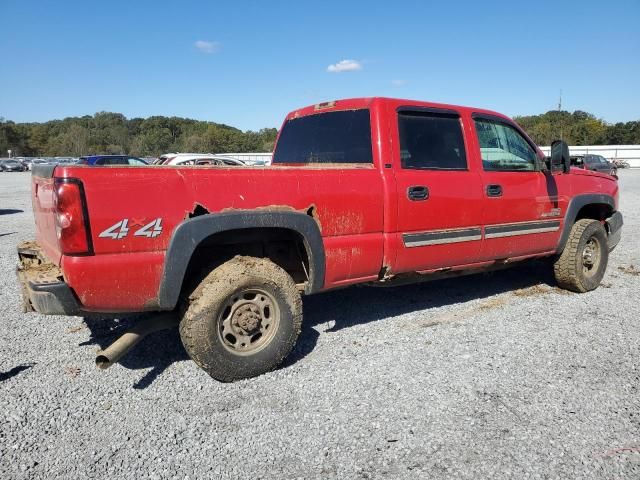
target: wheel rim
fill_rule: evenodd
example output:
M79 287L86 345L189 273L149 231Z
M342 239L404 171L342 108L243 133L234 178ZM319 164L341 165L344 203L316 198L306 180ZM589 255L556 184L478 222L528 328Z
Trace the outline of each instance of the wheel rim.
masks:
M280 312L277 303L271 294L262 289L252 288L241 290L228 297L221 309L217 319L219 338L226 349L236 355L251 355L256 353L267 345L272 339L278 329L280 318Z
M590 277L596 274L599 269L601 257L600 248L600 243L596 237L591 237L585 245L582 254L582 258L583 272L586 276Z

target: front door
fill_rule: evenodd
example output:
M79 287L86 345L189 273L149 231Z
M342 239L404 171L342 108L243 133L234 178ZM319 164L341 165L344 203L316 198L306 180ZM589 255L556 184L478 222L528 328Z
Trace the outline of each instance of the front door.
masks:
M481 252L482 194L479 173L469 169L468 158L460 115L454 110L415 109L400 109L397 114L397 141L393 142L398 167L395 171L398 200L397 238L398 252L394 268L395 273L432 270L477 262Z
M482 256L483 260L511 258L554 250L558 242L562 220L565 212L567 199L558 188L565 182L556 182L556 178L547 171L541 170L541 163L535 148L516 126L501 118L479 115L473 115L482 162L483 212L484 238Z

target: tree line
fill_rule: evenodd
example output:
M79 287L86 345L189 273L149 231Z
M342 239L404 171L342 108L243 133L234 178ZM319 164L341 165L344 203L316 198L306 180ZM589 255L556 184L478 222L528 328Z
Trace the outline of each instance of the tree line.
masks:
M227 125L204 121L175 117L153 116L145 119L141 118L128 119L120 113L100 112L92 116L72 117L40 123L17 123L0 119L0 156L5 156L9 148L14 156L70 156L77 157L89 154L127 154L135 156L157 156L169 152L205 152L210 153L233 152L268 152L272 150L278 130L274 128L265 128L258 131L243 131Z
M100 112L92 116L72 117L40 123L16 123L0 118L0 157L5 155L10 148L16 156L79 156L89 154L128 154L138 156L155 156L169 152L272 152L277 133L276 128L265 128L258 131L243 131L225 124L175 117L153 116L145 119L137 118L128 119L120 113ZM562 137L569 145L585 145L640 144L640 121L610 124L584 111L550 111L540 115L514 117L516 121L521 125L538 145L548 145L554 140Z
M514 117L515 121L524 129L537 145L549 146L552 141L560 138L564 140L570 145L613 145L640 144L640 121L633 121L610 124L589 113L577 110L572 113L565 111L549 111L540 115Z

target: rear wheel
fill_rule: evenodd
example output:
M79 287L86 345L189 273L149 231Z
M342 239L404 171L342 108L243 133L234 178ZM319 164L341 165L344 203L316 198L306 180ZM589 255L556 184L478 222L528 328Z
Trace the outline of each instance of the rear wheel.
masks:
M276 368L292 350L301 329L302 313L302 302L294 281L283 269L266 259L238 256L215 269L205 278L191 295L180 325L181 339L190 357L213 378L226 382L256 376Z
M572 227L567 242L562 253L554 263L554 272L556 280L561 288L577 292L585 292L593 290L598 287L602 280L608 263L608 248L606 231L600 221L589 219L580 219Z

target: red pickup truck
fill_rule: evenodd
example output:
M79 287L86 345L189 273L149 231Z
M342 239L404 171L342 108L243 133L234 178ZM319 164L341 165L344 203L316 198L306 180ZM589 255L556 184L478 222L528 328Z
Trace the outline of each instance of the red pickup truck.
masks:
M518 125L504 115L482 109L387 98L359 98L317 104L289 113L281 128L270 167L243 167L33 166L32 194L37 240L19 245L19 272L26 309L46 314L80 315L86 312L168 311L179 320L181 338L190 357L214 378L227 381L254 376L277 367L290 352L302 327L302 295L354 284L374 282L388 284L478 272L533 258L548 257L559 286L581 293L597 288L604 274L610 250L619 242L622 224L616 179L606 174L571 168L567 144L557 141L548 160ZM153 318L148 325L135 327L96 359L102 367L112 364L148 331L166 326Z

